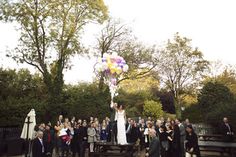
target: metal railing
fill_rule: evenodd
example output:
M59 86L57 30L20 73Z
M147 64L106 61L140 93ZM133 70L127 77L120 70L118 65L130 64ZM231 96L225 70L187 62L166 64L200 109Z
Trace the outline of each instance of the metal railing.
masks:
M21 131L22 129L18 127L0 127L0 141L11 139L21 138L20 137Z

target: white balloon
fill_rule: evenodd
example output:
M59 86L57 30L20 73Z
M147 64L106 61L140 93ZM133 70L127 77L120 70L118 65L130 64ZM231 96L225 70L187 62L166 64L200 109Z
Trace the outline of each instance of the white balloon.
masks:
M95 67L96 71L101 71L102 70L102 66L99 62L98 65L97 63Z
M130 67L126 64L125 66L124 64L123 71L126 72L127 72L129 68Z
M118 56L117 52L113 52L112 55L112 57L116 57L115 58Z
M103 56L104 58L105 56L105 58L109 56L109 54L108 53L104 53Z
M103 72L105 70L109 67L108 66L106 62L103 62L101 67Z

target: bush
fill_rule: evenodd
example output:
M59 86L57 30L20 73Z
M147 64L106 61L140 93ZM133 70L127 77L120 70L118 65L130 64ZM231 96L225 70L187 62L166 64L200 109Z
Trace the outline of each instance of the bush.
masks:
M161 117L163 117L164 113L163 109L162 111L162 106L160 102L155 101L151 100L151 101L148 100L144 102L144 108L143 115L147 117L149 117L149 116L153 118L157 119Z
M183 119L187 119L187 118L191 121L189 122L195 123L199 123L204 121L203 118L202 112L201 109L203 107L197 104L194 104L188 107L183 111L182 116Z
M206 122L214 126L215 127L220 127L218 126L222 123L223 117L228 117L230 121L230 124L232 124L234 129L235 127L236 129L236 120L235 116L236 110L236 104L217 104L217 107L209 112L205 117Z
M36 113L36 122L41 122L44 120L45 116L45 109L46 103L42 101L42 102L37 101L39 100L27 99L13 99L13 98L6 101L5 101L0 104L2 109L0 111L0 126L17 126L22 127L24 123L24 121L28 113L31 109L35 109Z
M228 87L222 84L215 82L208 82L203 88L198 96L198 101L199 105L196 105L199 107L198 111L202 111L203 118L205 123L213 124L216 128L222 121L223 117L228 117L231 121L235 128L236 126L236 119L234 113L235 115L236 109L236 104L234 96ZM185 111L188 112L192 112L190 111ZM200 115L200 113L195 113L198 114Z
M198 101L199 105L200 105L206 109L205 111L210 112L208 111L215 108L217 104L221 104L228 103L230 104L234 102L234 96L228 87L222 84L215 82L209 82L207 83L206 83L200 92L200 93L198 96Z
M164 113L164 117L165 119L170 118L172 120L176 119L176 114L172 114L165 112Z

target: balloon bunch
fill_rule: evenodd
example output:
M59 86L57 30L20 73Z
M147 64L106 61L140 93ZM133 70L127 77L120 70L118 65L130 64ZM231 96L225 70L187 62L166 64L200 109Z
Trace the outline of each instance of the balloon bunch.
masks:
M117 55L119 54L115 53L109 54L104 52L103 57L98 58L98 60L95 66L95 68L96 72L103 73L105 81L105 82L109 87L111 95L112 101L114 97L118 95L117 90L117 80L120 75L124 72L127 72L129 68L125 61L123 57Z

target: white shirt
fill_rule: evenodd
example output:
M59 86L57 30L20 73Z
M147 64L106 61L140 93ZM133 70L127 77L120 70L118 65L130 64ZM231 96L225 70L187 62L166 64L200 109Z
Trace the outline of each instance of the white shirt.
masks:
M42 146L42 153L44 153L45 149L44 151L44 147L43 142L41 138L38 138Z

